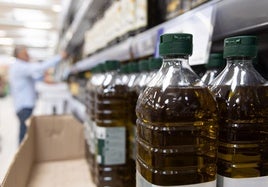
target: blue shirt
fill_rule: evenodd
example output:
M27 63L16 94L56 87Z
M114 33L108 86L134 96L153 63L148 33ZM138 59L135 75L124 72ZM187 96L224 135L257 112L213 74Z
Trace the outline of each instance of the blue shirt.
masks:
M47 61L40 63L36 63L26 62L19 59L15 59L17 60L11 65L9 72L9 79L11 91L16 112L18 112L23 109L26 108L34 108L36 99L35 84L37 76L42 74L49 68L54 66L60 62L61 61L61 57L59 56L55 56L55 57Z

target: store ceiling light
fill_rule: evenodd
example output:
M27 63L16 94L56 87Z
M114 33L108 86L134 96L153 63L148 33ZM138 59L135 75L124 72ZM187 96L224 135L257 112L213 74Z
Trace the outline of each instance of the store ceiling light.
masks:
M0 38L0 45L13 45L14 44L14 40L12 38L8 38L6 37L4 38Z
M59 5L56 4L52 6L52 10L55 12L61 12L62 8L62 7L63 6Z
M20 21L44 21L48 20L48 16L41 11L39 10L26 9L18 8L14 8L13 11L13 18L14 16L15 20Z
M0 30L0 37L5 37L7 34L7 32L3 30Z
M39 1L33 0L22 0L24 1L20 0L3 0L5 1L1 0L3 2L10 2L18 4L22 4L33 5L44 5L48 4L47 0L37 0Z
M52 28L52 24L49 22L26 22L24 25L24 27L34 29L50 29Z

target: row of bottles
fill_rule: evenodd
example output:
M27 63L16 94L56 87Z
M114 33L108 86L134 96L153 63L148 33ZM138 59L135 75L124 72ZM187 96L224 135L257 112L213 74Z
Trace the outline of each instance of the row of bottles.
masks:
M178 186L197 187L248 187L256 184L260 187L268 187L268 88L266 82L254 68L252 62L257 53L257 39L253 36L226 38L224 44L224 53L211 54L206 66L207 71L203 77L199 78L189 65L189 57L192 53L192 34L166 34L161 36L159 50L162 59L142 60L138 63L132 62L120 66L119 61L109 61L93 69L93 75L87 85L88 95L87 110L89 115L87 137L90 149L88 155L92 174L98 187L108 186L113 187L129 186L146 187L174 187ZM224 62L223 58L227 59L227 64L223 70Z
M105 64L101 64L90 70L93 74L87 85L87 98L86 102L88 118L86 128L86 135L89 149L87 156L93 178L98 187L111 186L123 187L126 183L129 187L135 186L135 178L136 172L135 168L136 150L135 142L136 130L136 121L135 108L139 93L142 91L149 80L149 77L154 75L161 66L163 60L153 58L149 60L143 60L138 63L134 62L131 62L125 65L120 65L118 61L106 61ZM147 76L140 76L145 72Z
M206 183L206 186L215 186L217 150L217 134L218 130L217 113L217 106L215 101L207 86L203 84L198 76L194 73L189 64L189 57L192 53L192 35L188 34L167 34L161 36L160 41L159 52L163 59L163 65L144 91L140 96L137 104L136 111L138 119L137 124L137 186L142 187L153 186L173 186Z
M265 79L253 68L253 60L257 55L257 38L253 36L244 36L225 39L224 46L224 56L227 60L227 65L217 78L211 84L210 89L215 96L219 109L219 135L218 158L218 186L223 187L245 186L246 187L256 185L260 187L268 186L268 102L268 88Z
M84 53L85 55L92 54L99 50L112 45L116 43L124 40L129 37L137 34L160 24L166 21L184 13L210 0L167 0L163 1L155 0L113 0L107 5L107 9L98 16L98 19L96 19L92 26L85 34L85 40Z
M223 57L227 59L227 64L223 71L212 81L208 81L209 86L206 86L192 70L188 61L189 57L192 53L192 34L165 34L160 37L160 54L163 58L163 66L150 82L138 100L136 109L137 117L137 174L136 179L138 187L158 186L221 187L247 187L255 185L263 187L268 186L268 112L268 88L266 82L254 68L251 61L257 56L257 39L253 36L234 37L225 39ZM221 55L211 55L211 60ZM210 70L206 73L212 75L218 72L213 73ZM208 80L209 76L205 75L204 80ZM218 179L216 184L216 174L218 174Z

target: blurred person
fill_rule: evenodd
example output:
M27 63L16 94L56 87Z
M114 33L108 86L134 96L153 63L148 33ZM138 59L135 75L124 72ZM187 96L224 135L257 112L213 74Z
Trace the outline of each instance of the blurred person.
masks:
M3 76L0 75L0 97L4 97L6 93L5 91L7 91L5 89L6 85L5 81L3 77Z
M9 78L11 93L15 107L16 113L18 117L20 123L19 138L19 144L22 141L27 130L25 122L31 115L35 106L36 98L35 82L37 81L37 76L42 74L51 67L55 66L62 60L67 58L67 53L63 51L59 55L55 56L49 60L42 62L43 63L30 62L30 57L27 50L26 46L17 46L14 50L14 56L16 60L11 66L9 72Z

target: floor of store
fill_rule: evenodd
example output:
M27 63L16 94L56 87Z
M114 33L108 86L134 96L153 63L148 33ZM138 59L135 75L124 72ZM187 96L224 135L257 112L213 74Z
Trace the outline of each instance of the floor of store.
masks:
M0 185L1 185L7 170L17 150L18 146L18 129L19 125L13 106L11 97L0 98L0 109L1 107L0 114L0 161L1 165L0 170Z

